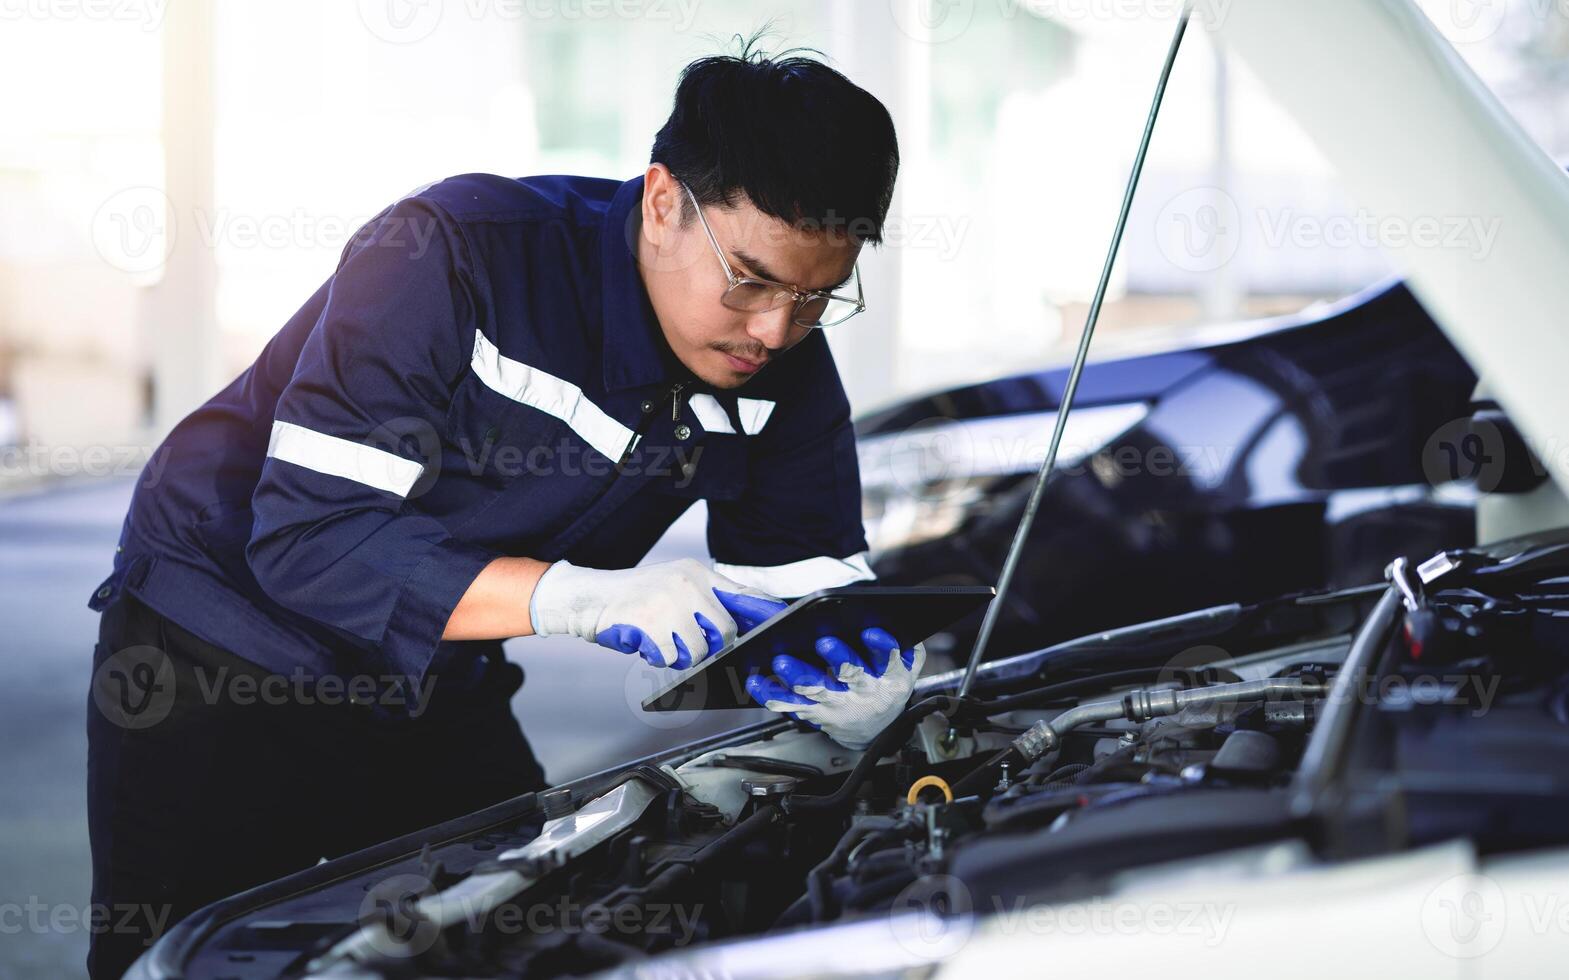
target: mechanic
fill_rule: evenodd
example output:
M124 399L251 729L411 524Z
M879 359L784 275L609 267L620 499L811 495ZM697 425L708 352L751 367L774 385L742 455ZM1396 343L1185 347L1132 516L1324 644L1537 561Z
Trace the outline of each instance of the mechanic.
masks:
M880 242L899 162L893 123L879 100L812 58L747 51L687 65L644 174L632 180L464 174L400 199L357 232L331 275L236 380L176 426L154 456L169 465L134 494L110 574L89 602L101 615L89 720L89 803L94 903L168 909L168 923L227 895L546 785L509 705L523 672L502 656L502 639L569 634L668 667L687 667L782 607L776 600L869 578L850 408L823 333L865 309L856 259L863 244ZM836 677L792 659L753 686L754 697L851 745L864 745L908 699L920 654L878 634L821 640L818 652ZM634 567L683 510L706 499L712 567L689 559ZM128 929L95 936L88 963L93 977L118 976L153 937Z

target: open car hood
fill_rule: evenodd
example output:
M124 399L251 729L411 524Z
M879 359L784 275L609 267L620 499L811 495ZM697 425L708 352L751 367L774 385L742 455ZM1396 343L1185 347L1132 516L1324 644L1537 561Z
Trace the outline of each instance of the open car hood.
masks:
M1497 229L1491 247L1478 252L1427 241L1385 244L1417 296L1481 376L1562 490L1569 487L1569 452L1561 451L1563 419L1569 418L1569 391L1562 370L1569 361L1569 334L1561 323L1569 292L1569 178L1518 125L1411 0L1232 0L1215 8L1207 23L1226 47L1240 57L1336 167L1353 199L1377 217L1411 229L1476 220Z

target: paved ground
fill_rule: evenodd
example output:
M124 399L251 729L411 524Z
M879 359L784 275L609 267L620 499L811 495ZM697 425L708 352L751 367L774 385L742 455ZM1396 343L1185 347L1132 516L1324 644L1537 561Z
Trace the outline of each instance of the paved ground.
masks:
M60 979L82 975L87 936L79 922L88 901L90 879L85 820L85 723L87 670L96 633L96 615L85 607L86 597L106 572L129 492L128 482L59 488L0 501L0 618L9 628L0 645L0 977ZM732 726L755 714L747 711L645 716L633 706L652 690L653 672L636 660L576 642L551 639L514 640L507 652L529 675L513 705L553 781L566 780L612 763ZM702 515L695 511L673 528L649 560L702 554Z

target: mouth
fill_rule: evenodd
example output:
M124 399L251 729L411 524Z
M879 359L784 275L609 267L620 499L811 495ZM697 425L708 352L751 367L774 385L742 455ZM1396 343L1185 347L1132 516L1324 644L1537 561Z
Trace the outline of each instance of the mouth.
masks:
M767 360L753 361L738 357L728 353L721 352L733 370L746 374L754 374L767 364Z

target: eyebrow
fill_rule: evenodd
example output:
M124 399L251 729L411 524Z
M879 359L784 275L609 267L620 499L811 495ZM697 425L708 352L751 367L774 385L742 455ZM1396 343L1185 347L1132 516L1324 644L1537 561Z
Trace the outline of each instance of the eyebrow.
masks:
M788 285L783 278L775 274L762 262L741 249L732 249L734 257L757 277ZM833 292L846 285L854 275L854 264L851 271L834 284L816 289L803 289L804 292Z

